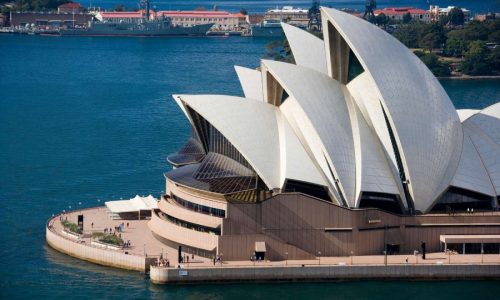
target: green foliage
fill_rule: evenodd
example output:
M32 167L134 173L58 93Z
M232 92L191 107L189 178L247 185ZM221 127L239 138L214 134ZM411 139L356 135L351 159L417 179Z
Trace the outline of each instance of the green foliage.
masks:
M469 44L469 48L467 52L465 52L464 61L461 66L461 70L464 74L471 75L492 75L493 70L489 64L490 54L490 50L486 46L485 41L474 41Z
M434 75L439 77L448 76L451 74L451 68L449 64L445 62L440 61L438 56L432 53L425 53L421 51L416 51L415 53L424 63L431 71Z
M432 52L433 49L440 48L442 44L443 38L439 33L435 32L429 32L423 36L418 45L422 48L427 49Z
M405 14L404 13L402 20L403 23L406 24L411 22L412 21L412 17L410 13L409 12Z
M451 38L447 39L444 51L443 50L444 55L448 56L457 57L462 57L464 54L468 49L468 43L465 41L461 39L454 38Z
M248 15L248 13L246 9L245 8L241 8L240 11L240 13L244 15Z
M118 246L122 246L124 243L124 241L119 237L115 235L111 234L106 234L102 232L94 232L92 235L93 238L98 240L99 241L104 243Z
M409 48L415 48L422 47L428 49L435 49L441 47L446 41L446 33L444 27L437 23L431 24L426 24L422 22L413 22L400 26L393 34L394 36Z
M384 28L389 23L389 19L385 14L381 13L375 17L375 24L384 26Z
M264 58L279 61L287 62L291 63L295 63L295 61L289 44L287 39L285 38L284 40L278 41L273 41L267 44L266 47L266 51L264 57Z
M74 233L81 234L82 232L82 231L77 224L67 221L62 221L61 223L65 229L69 230L69 231Z
M472 21L462 28L452 30L448 33L448 37L451 38L461 39L467 41L481 40L485 41L488 40L489 36L500 30L500 20L489 20L482 22L476 21Z
M500 48L498 47L494 49L493 49L490 54L488 58L488 62L489 62L491 68L498 73L500 72Z
M448 14L448 16L449 24L454 25L463 25L465 20L465 16L461 8L457 7L453 7Z
M16 0L14 4L13 10L18 11L46 11L57 10L58 6L66 3L73 2L69 0Z

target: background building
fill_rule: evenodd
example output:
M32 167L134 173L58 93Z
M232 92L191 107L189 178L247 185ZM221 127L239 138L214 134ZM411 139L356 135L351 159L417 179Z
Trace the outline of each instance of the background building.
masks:
M292 25L304 27L308 26L309 19L308 14L308 10L300 8L295 8L291 6L285 6L280 9L278 8L269 10L265 13L264 18L266 20L278 20Z
M70 3L66 3L59 6L58 7L58 13L83 13L85 9L79 3L71 2Z
M442 16L447 16L452 9L456 7L454 6L449 6L444 8L440 7L437 5L430 5L430 7L429 11L431 15L431 19L434 21L438 21ZM468 21L471 17L471 11L464 8L460 8L464 14L464 20Z
M58 13L36 12L11 12L11 26L14 27L30 25L39 26L66 27L70 27L87 26L89 21L91 21L93 17L92 15L84 13L77 13L73 14L65 13Z
M375 16L382 14L386 15L389 18L396 21L403 21L403 16L409 13L413 20L422 21L420 22L429 23L431 20L431 13L428 11L411 7L400 7L392 8L388 7L390 8L385 8L374 11Z

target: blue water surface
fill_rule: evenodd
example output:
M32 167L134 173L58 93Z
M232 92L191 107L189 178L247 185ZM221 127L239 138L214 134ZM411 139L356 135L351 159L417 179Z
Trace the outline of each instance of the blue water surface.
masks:
M0 35L0 202L3 206L0 210L0 299L126 299L130 298L205 299L263 298L286 299L388 299L397 294L409 299L492 299L500 294L500 283L491 281L455 282L381 282L377 281L328 283L260 284L227 284L159 287L151 284L145 275L98 266L68 257L47 248L44 238L44 224L51 215L72 208L96 206L106 200L151 194L158 196L164 189L163 173L169 169L165 157L179 148L190 133L188 123L180 110L171 98L173 93L201 93L242 95L233 66L257 67L269 40L246 38L103 38ZM458 108L481 108L500 100L500 81L442 81Z

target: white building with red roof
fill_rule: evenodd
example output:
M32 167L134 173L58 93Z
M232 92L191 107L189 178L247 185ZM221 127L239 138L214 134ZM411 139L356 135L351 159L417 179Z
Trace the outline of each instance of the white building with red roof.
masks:
M240 13L232 13L225 11L160 11L156 13L156 17L167 17L171 19L172 24L176 26L189 27L202 24L215 23L211 30L214 31L234 31L248 24L246 16Z
M420 22L429 23L431 20L431 14L429 11L421 9L410 7L389 7L387 8L379 9L374 12L375 16L382 14L386 15L388 17L393 20L399 21L403 21L403 16L409 13L413 20L422 21Z
M84 7L80 5L82 4L71 2L70 2L58 6L58 13L73 13L75 14L84 12Z

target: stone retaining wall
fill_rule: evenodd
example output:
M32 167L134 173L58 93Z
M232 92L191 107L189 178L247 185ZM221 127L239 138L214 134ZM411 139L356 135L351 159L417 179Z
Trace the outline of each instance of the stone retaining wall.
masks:
M151 266L150 273L151 281L156 284L179 283L211 282L222 281L228 282L233 281L298 281L373 279L382 280L387 279L398 280L419 279L423 280L440 279L500 279L500 265L392 265L388 266L378 265L376 266L317 266L295 267L252 267L192 268L186 269L164 268Z
M74 240L64 237L51 230L48 225L46 228L46 240L49 246L58 251L77 258L98 264L108 266L124 269L145 272L149 270L149 265L153 262L154 258L148 258L140 256L127 254L113 250L108 250L79 243Z

